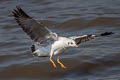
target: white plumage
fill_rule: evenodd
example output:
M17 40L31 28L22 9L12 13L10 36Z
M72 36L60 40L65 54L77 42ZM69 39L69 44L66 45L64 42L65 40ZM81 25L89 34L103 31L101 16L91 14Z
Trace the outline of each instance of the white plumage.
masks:
M53 56L57 55L63 52L68 48L73 47L77 48L78 46L81 42L85 42L95 37L95 35L87 35L79 36L67 37L63 37L59 36L55 33L54 33L47 28L42 24L38 22L28 15L19 7L18 6L15 10L14 8L13 14L17 22L21 27L29 36L34 42L31 49L32 49L33 54L39 56L50 56L50 60L52 63L55 69L56 67L56 66L52 59L52 55ZM59 59L58 57L57 62L60 64L62 68L66 69L66 68L59 60Z

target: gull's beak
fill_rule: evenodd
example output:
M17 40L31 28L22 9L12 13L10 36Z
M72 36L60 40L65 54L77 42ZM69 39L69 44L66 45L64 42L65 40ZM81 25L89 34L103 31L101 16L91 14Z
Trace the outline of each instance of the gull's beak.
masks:
M73 47L77 48L80 46L76 45Z

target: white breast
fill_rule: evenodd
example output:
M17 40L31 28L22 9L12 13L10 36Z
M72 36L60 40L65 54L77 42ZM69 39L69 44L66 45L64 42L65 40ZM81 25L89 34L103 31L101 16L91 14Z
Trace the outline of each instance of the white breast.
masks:
M64 39L59 39L61 40L55 41L52 45L53 55L57 55L61 53L67 49L65 42L64 44Z

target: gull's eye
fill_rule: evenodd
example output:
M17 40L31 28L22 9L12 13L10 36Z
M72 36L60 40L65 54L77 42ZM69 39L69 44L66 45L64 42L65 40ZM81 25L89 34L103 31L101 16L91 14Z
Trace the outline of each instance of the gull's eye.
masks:
M68 42L68 46L70 44L73 44L73 42Z
M73 44L73 42L70 43Z
M70 44L70 42L67 43Z

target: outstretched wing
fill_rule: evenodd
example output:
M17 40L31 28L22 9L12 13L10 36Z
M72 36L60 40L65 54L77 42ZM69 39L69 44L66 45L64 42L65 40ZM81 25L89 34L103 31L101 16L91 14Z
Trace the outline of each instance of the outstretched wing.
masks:
M19 7L15 7L17 8L13 10L15 11L12 12L14 17L15 17L16 21L21 27L24 31L25 32L30 36L30 38L36 42L41 42L48 39L53 38L53 33L46 28L43 24L39 23L27 14L23 11L24 10Z
M77 36L69 37L74 40L75 40L76 44L79 45L80 43L88 41L94 38L96 36L94 35L85 35L81 36Z

